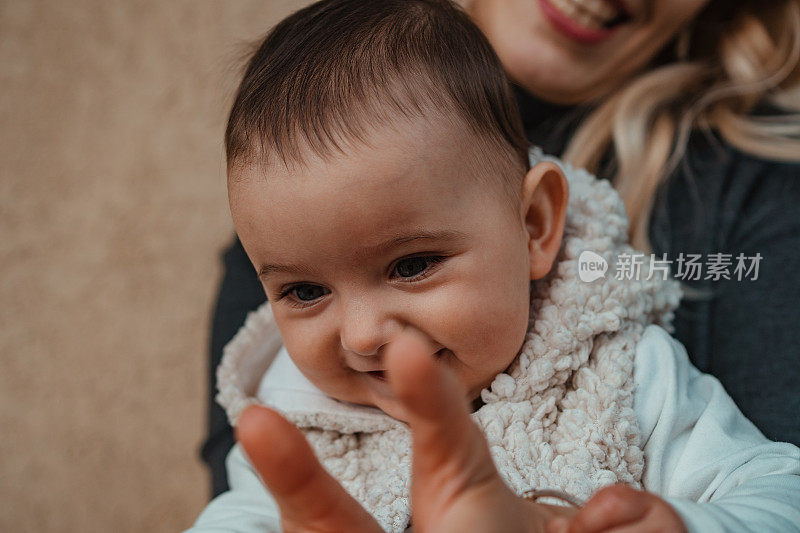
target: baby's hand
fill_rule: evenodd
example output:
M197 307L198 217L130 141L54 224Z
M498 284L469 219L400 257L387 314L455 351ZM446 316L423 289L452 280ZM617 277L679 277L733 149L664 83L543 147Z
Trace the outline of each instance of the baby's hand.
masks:
M621 484L600 489L571 519L557 518L550 520L547 526L548 533L590 533L610 531L621 532L668 532L685 533L686 529L682 520L675 510L665 501L653 493L642 491Z

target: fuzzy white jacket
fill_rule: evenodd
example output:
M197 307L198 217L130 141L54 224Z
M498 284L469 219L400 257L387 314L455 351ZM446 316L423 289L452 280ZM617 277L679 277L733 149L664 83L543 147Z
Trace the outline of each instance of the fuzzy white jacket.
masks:
M562 248L549 276L531 283L531 317L526 338L514 363L480 394L485 404L472 416L485 435L502 479L518 494L529 488L558 488L583 499L610 483L623 482L652 491L668 499L694 531L771 530L786 531L800 523L800 455L794 446L768 442L739 412L716 380L693 369L683 348L655 323L668 327L680 292L675 282L653 279L623 280L610 275L588 282L580 278L578 256L588 249L612 265L619 256L633 252L627 242L627 221L620 198L609 184L535 151L531 159L550 159L563 166L571 188ZM280 336L268 303L252 314L227 347L218 372L219 398L233 424L246 404L263 403L276 408L303 430L323 464L388 531L404 531L409 517L410 437L406 426L376 409L348 404L326 397L302 376L282 347ZM217 498L198 519L196 531L270 531L279 528L277 509L237 446L227 458L231 491Z
M770 442L741 413L716 378L699 372L690 362L683 346L658 326L649 326L636 347L634 370L634 410L641 433L646 466L642 480L643 487L662 496L677 509L690 531L703 533L724 532L783 532L800 531L800 450L791 444ZM228 532L259 533L280 531L279 510L237 444L226 458L230 490L212 501L189 531L196 533ZM294 365L283 347L258 386L258 399L286 412L311 410L349 414L355 409L367 416L387 416L378 410L344 404L328 397L307 380Z

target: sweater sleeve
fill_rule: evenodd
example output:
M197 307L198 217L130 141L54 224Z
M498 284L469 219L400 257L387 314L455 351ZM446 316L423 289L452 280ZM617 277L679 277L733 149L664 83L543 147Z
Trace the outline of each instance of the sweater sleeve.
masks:
M245 455L240 445L236 444L229 453L226 460L230 489L213 499L200 515L193 527L187 530L187 533L277 533L281 531L279 510L276 503L264 486Z
M211 325L210 347L207 369L207 434L201 449L201 457L208 466L211 476L213 496L218 495L228 489L228 478L224 462L234 443L234 435L224 409L216 402L217 384L216 371L220 363L225 345L230 341L245 322L248 313L258 308L266 299L264 291L238 237L234 237L233 243L222 253L222 263L224 274L220 284Z
M644 488L661 496L677 510L689 530L699 532L800 531L800 449L790 444L769 441L739 410L716 378L700 372L690 363L685 348L658 326L649 326L637 346L634 375L635 385L634 406L641 431L646 468L643 478Z
M672 262L673 275L680 276L679 254L699 254L702 269L694 275L686 268L681 279L687 292L676 312L674 336L684 344L692 362L699 370L716 376L740 409L768 438L800 445L800 424L797 417L785 414L800 411L800 395L796 392L800 374L797 356L800 351L800 305L800 278L796 275L800 243L800 163L781 163L748 156L713 136L696 131L680 171L665 185L654 207L650 238L656 255L666 253ZM723 268L715 276L708 268L713 261Z
M740 281L732 274L730 280L722 279L712 285L713 294L707 306L707 371L718 377L742 411L771 439L786 441L800 446L800 423L797 416L786 416L800 411L800 397L798 393L800 338L797 334L800 323L800 279L797 275L800 241L800 165L750 162L754 168L747 174L748 160L737 160L738 172L745 172L748 179L734 178L720 207L719 228L726 228L719 238L719 251L730 253L735 263L737 255L760 258L757 280L753 274Z

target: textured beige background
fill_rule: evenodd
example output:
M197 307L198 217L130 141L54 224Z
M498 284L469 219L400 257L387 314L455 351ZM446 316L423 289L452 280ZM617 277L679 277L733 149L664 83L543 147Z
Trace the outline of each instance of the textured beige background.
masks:
M236 81L235 61L241 41L255 38L306 0L194 1L52 1L0 0L0 395L0 531L176 531L190 525L204 504L209 484L197 452L204 429L205 363L210 311L221 270L218 255L232 234L225 194L222 140L225 118Z

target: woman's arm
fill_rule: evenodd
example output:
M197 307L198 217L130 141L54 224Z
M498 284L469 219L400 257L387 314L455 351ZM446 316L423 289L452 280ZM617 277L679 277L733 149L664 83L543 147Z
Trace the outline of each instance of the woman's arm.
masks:
M800 419L792 414L800 412L800 395L797 384L800 376L800 243L800 165L769 163L747 159L740 161L740 166L753 165L751 177L727 195L729 204L740 206L736 213L731 208L723 226L729 228L724 251L728 252L735 258L739 254L749 257L761 256L757 278L739 281L736 276L718 282L709 307L709 346L711 373L718 377L742 411L771 439L800 445Z
M716 378L699 372L690 362L684 347L659 327L650 326L637 347L634 378L636 385L634 404L642 434L646 465L643 481L645 489L659 494L679 512L689 531L713 532L718 531L800 531L800 450L791 444L771 442L741 413Z
M689 154L654 212L651 239L657 255L666 252L672 261L673 275L678 273L677 260L680 254L700 254L703 270L698 280L687 271L683 280L690 288L676 313L674 336L685 345L692 362L697 368L718 378L743 413L770 439L800 444L800 422L789 414L800 411L800 398L796 384L800 379L800 367L797 363L800 352L800 279L798 275L800 240L800 164L778 163L750 157L727 145L711 142L698 133L693 136ZM730 261L726 275L731 279L708 279L708 266L716 253L727 254L719 258ZM737 258L741 253L751 265L749 258L760 257L757 270L743 276L736 272Z

